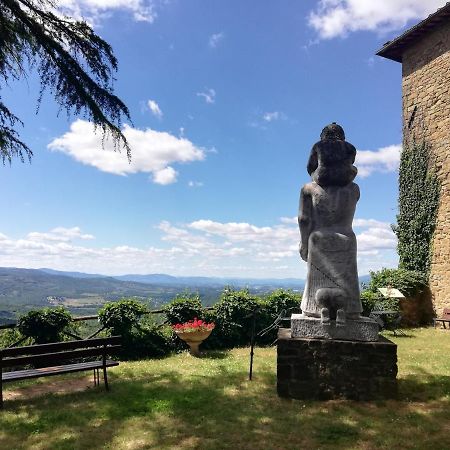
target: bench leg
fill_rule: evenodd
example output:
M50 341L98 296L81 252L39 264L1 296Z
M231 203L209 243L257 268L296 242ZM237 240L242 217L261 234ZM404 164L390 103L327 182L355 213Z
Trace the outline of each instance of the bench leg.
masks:
M107 377L107 373L106 366L104 366L103 369L103 375L105 387L108 392L109 389L108 381Z

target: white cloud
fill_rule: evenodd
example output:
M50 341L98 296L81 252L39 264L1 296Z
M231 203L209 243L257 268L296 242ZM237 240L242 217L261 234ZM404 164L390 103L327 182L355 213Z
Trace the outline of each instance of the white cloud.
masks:
M165 185L171 184L177 181L178 172L173 169L173 168L169 166L165 168L157 171L153 173L153 179L154 183L158 184Z
M157 102L153 100L149 99L147 103L148 107L153 115L158 118L162 118L163 114Z
M296 217L281 217L280 220L281 223L288 224L298 224L298 218Z
M131 13L136 21L153 23L157 15L155 9L155 4L154 0L59 0L58 7L65 13L72 17L79 18L84 18L91 23L96 23L109 14L116 11L119 12L127 11Z
M70 242L76 239L86 240L90 240L94 239L94 236L90 234L82 234L79 227L66 228L64 227L57 227L46 233L36 232L32 232L27 235L27 239L33 241L41 241L64 242Z
M263 120L267 122L270 122L275 121L281 118L281 114L279 111L276 111L272 112L266 112L263 116Z
M358 269L360 274L367 274L371 271L379 270L384 267L397 267L398 261L398 257L396 253L397 239L391 228L389 223L371 219L355 219L353 223L354 228L366 228L357 234L358 250Z
M48 267L61 270L76 270L84 272L110 274L139 273L167 273L177 275L189 275L249 277L289 277L304 278L306 274L306 264L300 260L298 253L299 231L294 219L288 219L269 226L259 226L245 222L221 222L203 219L184 224L174 224L163 220L156 228L161 234L161 243L156 246L131 246L123 241L114 246L97 247L92 235L85 233L78 227L67 228L57 227L47 232L32 232L16 239L0 234L0 266L29 267ZM358 246L358 264L361 275L386 266L395 266L396 258L395 253L396 239L388 223L372 219L356 219L354 225L362 230L357 234Z
M131 147L132 157L131 163L128 162L125 152L115 152L113 143L107 137L104 142L104 148L102 148L102 135L100 131L95 132L93 125L89 122L82 120L77 120L72 123L68 132L52 141L48 146L51 150L63 152L83 164L95 167L102 171L118 175L124 175L142 172L152 174L155 183L166 184L175 182L177 173L169 164L176 163L186 163L194 161L202 161L205 157L205 151L197 147L186 138L178 138L166 132L161 132L150 129L141 130L125 125L123 131Z
M346 36L348 33L363 30L379 32L386 32L403 28L410 20L422 20L429 14L434 12L440 7L445 6L446 0L320 0L316 10L311 12L308 18L309 25L316 30L320 38L327 39Z
M204 98L206 103L211 104L215 103L215 100L216 94L215 90L210 88L205 88L207 89L203 92L198 92L196 95Z
M264 130L264 131L268 129L268 124L272 122L283 120L287 120L288 118L286 114L280 111L269 111L265 112L257 111L251 115L254 116L249 120L248 125L253 128L256 128L260 130Z
M204 185L204 183L203 182L190 180L188 183L188 186L191 187L203 187Z
M373 227L380 228L391 229L391 225L389 223L372 219L359 219L357 218L353 220L353 228L368 228Z
M358 250L360 253L365 252L372 251L370 252L386 249L395 249L397 244L397 239L390 227L386 226L376 227L376 226L368 228L361 233L357 235L358 245Z
M220 42L224 39L225 35L223 32L219 32L221 33L216 33L211 35L209 38L209 47L214 48L216 48Z
M222 223L209 220L200 220L187 224L189 228L205 232L212 235L218 235L230 241L248 241L259 242L263 240L273 241L273 239L282 240L293 238L297 233L296 228L281 226L267 227L259 227L245 222L241 223L230 222L228 223Z
M395 172L399 168L401 150L402 146L398 144L381 148L376 151L364 150L358 150L357 152L355 164L358 169L358 175L363 178L364 178L370 175L374 172L380 172L384 173L389 172Z

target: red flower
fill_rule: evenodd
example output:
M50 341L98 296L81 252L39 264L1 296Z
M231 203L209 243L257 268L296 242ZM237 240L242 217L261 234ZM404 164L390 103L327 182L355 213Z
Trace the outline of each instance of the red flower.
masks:
M196 318L193 318L195 319L189 321L182 324L176 324L171 327L176 331L184 332L205 331L209 331L215 328L215 324L213 322L209 323L207 323L202 320L200 320Z

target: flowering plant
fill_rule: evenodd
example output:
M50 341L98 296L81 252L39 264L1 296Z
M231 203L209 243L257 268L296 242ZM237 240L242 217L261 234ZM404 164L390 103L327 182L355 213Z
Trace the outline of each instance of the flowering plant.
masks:
M188 332L186 333L201 331L210 331L215 328L215 323L207 323L199 319L195 318L193 320L189 321L182 324L177 324L172 326L173 330L177 332Z

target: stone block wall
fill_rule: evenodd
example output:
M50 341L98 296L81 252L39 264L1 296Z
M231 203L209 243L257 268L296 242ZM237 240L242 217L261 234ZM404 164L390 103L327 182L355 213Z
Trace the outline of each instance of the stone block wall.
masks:
M291 338L290 329L279 329L277 345L277 391L279 396L288 398L325 400L340 398L358 400L365 400L395 398L397 394L397 345L381 336L378 342L364 342L309 338Z
M443 307L450 307L450 21L428 32L406 50L403 55L402 66L403 114L403 126L404 146L416 139L420 143L423 139L430 146L439 178L442 184L441 198L433 245L433 257L431 263L430 284L431 300L437 315L441 315Z

